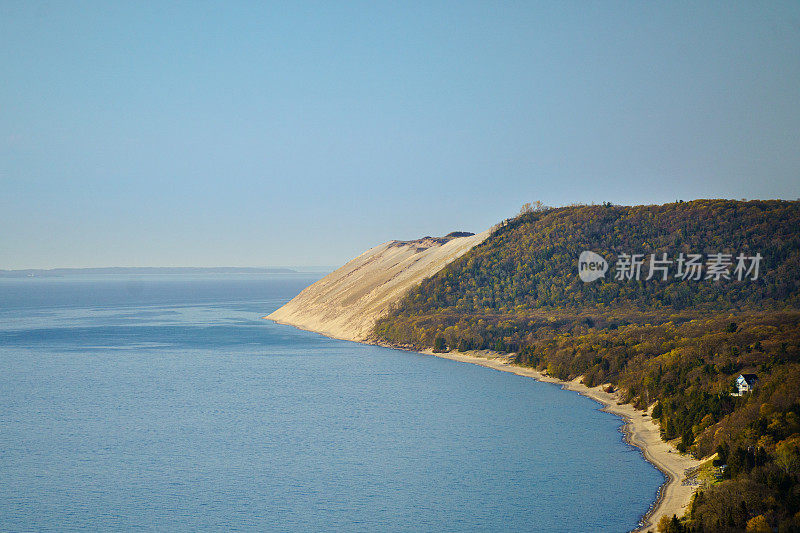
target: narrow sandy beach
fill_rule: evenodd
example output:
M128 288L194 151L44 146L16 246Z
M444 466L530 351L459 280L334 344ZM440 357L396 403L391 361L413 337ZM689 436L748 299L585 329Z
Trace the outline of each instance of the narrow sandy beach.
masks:
M556 379L530 368L510 364L507 357L491 352L457 353L433 353L430 349L420 353L470 363L535 379L539 381L561 385L565 389L577 392L602 404L604 410L623 418L626 422L624 429L627 442L639 448L646 459L667 476L667 482L660 488L658 498L644 516L640 525L635 531L655 531L656 525L662 516L683 516L696 487L684 483L687 470L698 466L701 462L687 455L682 455L671 445L661 440L659 427L648 414L636 410L629 404L619 404L618 392L610 393L603 391L601 386L590 388L580 382L580 378L567 382Z

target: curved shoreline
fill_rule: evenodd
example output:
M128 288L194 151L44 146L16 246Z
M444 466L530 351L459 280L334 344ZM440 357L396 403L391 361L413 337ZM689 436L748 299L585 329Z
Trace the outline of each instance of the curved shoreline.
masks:
M507 356L488 351L465 353L435 353L429 349L418 353L469 363L534 379L541 382L560 385L563 389L572 391L595 401L603 406L602 410L618 417L623 421L622 431L625 442L637 448L645 459L663 474L666 479L657 491L656 498L640 519L636 528L631 531L636 533L655 529L662 516L683 516L695 490L694 486L682 485L686 469L697 467L702 462L688 456L680 454L669 444L661 440L659 427L647 413L635 410L632 405L619 403L619 392L609 393L603 390L602 385L591 388L583 384L580 377L570 381L559 380L531 368L512 364ZM407 350L403 347L384 345L391 348Z
M618 391L609 393L602 390L602 385L592 388L583 384L580 377L570 381L559 380L531 368L510 363L508 356L492 351L454 352L434 353L431 349L420 351L408 346L396 345L370 340L359 340L331 335L269 317L262 317L276 323L314 332L330 338L374 345L473 364L534 379L541 382L555 384L593 400L602 405L602 410L618 417L624 422L622 429L625 442L639 449L644 459L665 475L666 479L657 492L655 500L641 517L637 526L631 533L654 531L662 516L683 516L695 491L693 487L682 484L686 469L699 466L702 462L681 454L668 443L661 440L659 426L649 417L651 408L645 413L635 410L632 405L620 403Z
M645 460L651 464L664 475L665 479L656 492L656 498L650 505L646 513L643 514L639 521L636 531L642 531L646 528L653 527L657 524L652 519L655 514L663 503L665 499L665 489L671 483L679 481L673 474L666 470L649 456L646 448L636 444L632 440L632 434L630 427L633 423L633 419L619 415L614 415L623 419L624 423L621 429L626 443L637 448ZM605 404L602 410L606 411Z

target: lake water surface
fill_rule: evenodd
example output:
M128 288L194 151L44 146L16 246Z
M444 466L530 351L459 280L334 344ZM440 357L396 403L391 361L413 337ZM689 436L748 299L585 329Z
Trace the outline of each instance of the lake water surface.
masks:
M259 319L290 299L315 279L306 275L232 275L121 276L0 279L0 530L66 530L477 531L626 531L632 529L654 498L663 476L622 440L620 419L600 411L597 403L555 386L515 375L418 354L334 340Z

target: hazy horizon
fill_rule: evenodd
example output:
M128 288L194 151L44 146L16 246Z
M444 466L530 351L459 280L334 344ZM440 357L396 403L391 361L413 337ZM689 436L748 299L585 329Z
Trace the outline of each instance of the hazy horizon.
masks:
M69 272L98 271L120 271L121 273L141 271L141 272L162 270L185 271L205 271L210 272L217 271L222 272L251 271L255 273L282 273L274 271L287 271L287 273L306 273L326 271L336 267L329 265L293 265L241 266L169 266L150 266L142 267L120 266L78 267L31 268L11 269L0 269L0 274L28 272L43 272L47 273L64 271Z
M6 273L36 271L46 272L63 270L70 271L107 270L151 270L164 269L187 270L204 270L225 269L236 270L251 269L255 270L284 269L292 270L296 273L308 273L327 272L337 269L361 253L372 247L384 243L365 243L364 248L352 257L347 258L340 263L335 265L314 264L298 265L285 265L281 264L267 265L222 265L218 264L202 265L148 265L144 266L116 265L72 266L33 267L7 268L0 267L0 273ZM800 199L767 198L761 199L753 198L747 199L723 198L727 200L767 200L790 201L800 201ZM701 198L687 199L681 201L706 200ZM426 235L420 235L411 239L421 238ZM544 206L548 207L565 207L563 206ZM582 205L599 205L595 203ZM427 235L435 237L440 235ZM388 239L392 240L403 240L401 239Z
M799 2L667 4L630 2L532 3L444 2L434 3L187 3L158 4L81 2L72 4L1 3L0 13L0 167L0 265L1 269L243 265L340 265L370 247L392 239L405 240L460 230L479 232L516 213L525 201L557 206L575 203L655 204L700 198L797 199L800 195L800 103L800 6Z

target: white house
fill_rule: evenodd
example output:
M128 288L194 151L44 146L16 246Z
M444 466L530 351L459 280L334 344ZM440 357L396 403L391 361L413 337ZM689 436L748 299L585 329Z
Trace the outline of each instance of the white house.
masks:
M758 380L756 374L742 374L736 379L736 384L738 391L738 395L742 395L743 393L750 392L756 387Z

